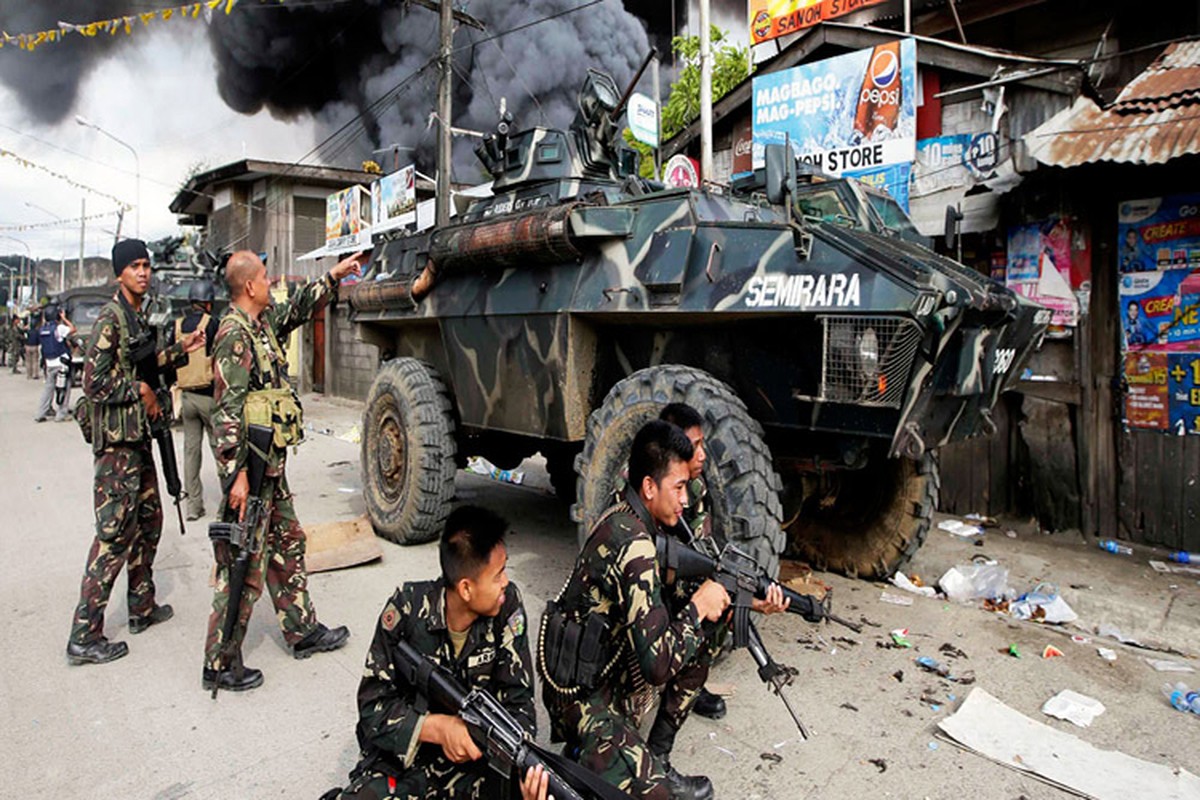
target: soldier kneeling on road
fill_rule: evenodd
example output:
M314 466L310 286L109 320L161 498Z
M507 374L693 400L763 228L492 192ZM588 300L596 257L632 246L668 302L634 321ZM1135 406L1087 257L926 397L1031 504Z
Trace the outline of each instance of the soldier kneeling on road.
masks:
M668 598L657 559L655 536L671 534L683 511L694 448L682 429L660 419L642 426L632 444L624 499L604 512L591 533L564 588L544 616L537 663L555 741L566 741L568 752L578 752L580 763L635 798L711 798L714 790L708 777L682 775L670 764L669 756L676 734L707 675L707 663L699 657L710 645L712 632L731 604L727 591L718 583L707 579L681 604ZM663 704L648 741L638 729L659 688L665 687ZM776 587L765 601L754 600L753 609L769 613L782 609L782 598Z
M442 575L439 580L405 583L391 596L379 619L358 692L359 720L356 733L362 752L348 788L327 793L325 799L382 800L386 798L505 798L515 792L504 793L504 777L490 768L460 716L429 712L428 701L403 677L397 648L404 641L429 660L449 670L466 689L486 688L532 737L537 734L526 616L520 593L507 576L506 521L489 510L465 505L450 513L438 546ZM539 775L526 775L520 789L529 800L546 791Z

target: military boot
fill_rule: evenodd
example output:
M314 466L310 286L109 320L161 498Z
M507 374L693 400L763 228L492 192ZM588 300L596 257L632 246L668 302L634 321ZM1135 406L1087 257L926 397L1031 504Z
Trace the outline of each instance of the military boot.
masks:
M129 620L129 629L131 634L139 634L151 626L155 624L169 620L173 617L173 607L168 604L156 605L149 614L144 616L131 616Z
M349 629L345 626L341 626L331 629L319 622L317 626L293 647L293 656L297 659L306 659L315 653L335 650L343 646L349 637Z
M88 664L103 664L124 657L128 652L128 646L123 642L111 642L102 636L98 641L85 644L71 642L67 645L66 652L69 663L73 665Z
M692 707L692 712L704 717L714 720L718 720L724 717L727 711L725 700L720 696L712 693L702 687Z
M678 731L661 712L656 718L647 738L647 746L651 753L661 761L665 769L670 797L674 800L712 800L714 792L712 783L708 777L700 775L690 776L679 773L670 763L669 757Z
M263 673L259 670L253 668L243 667L240 677L235 669L224 669L219 671L206 667L202 670L202 686L204 690L212 690L218 682L220 690L237 692L251 690L263 684Z

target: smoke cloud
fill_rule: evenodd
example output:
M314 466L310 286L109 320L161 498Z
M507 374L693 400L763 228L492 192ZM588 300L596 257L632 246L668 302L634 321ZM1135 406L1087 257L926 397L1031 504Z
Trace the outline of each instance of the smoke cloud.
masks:
M283 120L310 115L329 139L315 157L328 164L353 165L366 158L389 162L393 143L405 149L400 161L414 161L420 170L433 170L436 129L428 124L436 103L437 67L422 68L437 54L437 11L387 0L297 4L241 0L230 15L214 13L207 35L216 62L218 94L229 107L244 114L268 113ZM629 80L654 39L661 49L670 46L671 6L608 0L570 14L583 0L472 0L465 10L486 24L486 32L460 26L455 36L454 125L485 132L495 129L502 97L519 128L532 125L567 126L576 112L576 96L589 66L610 73L619 85ZM105 58L118 57L125 35L88 37L70 35L58 43L0 58L0 81L12 89L33 121L50 126L67 119L75 108L82 80ZM52 4L19 0L0 0L0 18L9 33L51 29L59 20L80 23L130 14L129 0L60 0ZM472 137L455 137L456 179L476 178ZM489 41L485 39L547 17L555 18ZM686 1L680 0L676 20L684 19ZM152 25L134 35L156 35ZM637 5L654 6L644 13Z

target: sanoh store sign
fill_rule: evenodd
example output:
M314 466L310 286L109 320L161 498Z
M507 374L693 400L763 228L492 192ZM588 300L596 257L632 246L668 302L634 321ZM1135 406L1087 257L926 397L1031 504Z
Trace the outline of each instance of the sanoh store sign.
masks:
M913 162L916 150L916 48L914 40L906 39L753 78L753 166L762 167L765 144L789 142L801 162L810 163L831 176Z

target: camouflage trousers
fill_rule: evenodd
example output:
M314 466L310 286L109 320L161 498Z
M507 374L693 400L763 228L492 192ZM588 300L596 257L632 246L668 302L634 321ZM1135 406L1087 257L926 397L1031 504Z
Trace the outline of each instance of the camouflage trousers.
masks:
M283 635L287 643L293 646L316 627L316 614L309 595L305 562L306 536L297 518L285 477L266 479L263 492L270 509L263 545L257 554L251 556L237 620L229 648L223 649L222 633L230 595L230 571L234 557L226 542L214 542L214 550L217 564L213 608L209 621L205 649L205 666L212 669L228 668L232 662L219 664L222 651L239 655L253 607L265 585L270 594Z
M515 796L511 786L506 788L506 781L482 759L468 764L455 764L446 759L439 747L424 744L418 752L414 765L408 769L393 775L383 769L359 766L351 774L351 783L339 796L339 800L431 800L435 798L450 800L500 800Z
M102 636L105 611L113 585L123 565L128 569L128 609L130 617L148 615L155 607L155 588L151 571L161 533L162 513L157 476L150 443L133 447L115 446L106 448L94 458L95 477L94 496L96 532L87 560L81 586L79 603L74 615L70 641L80 644L92 643Z

